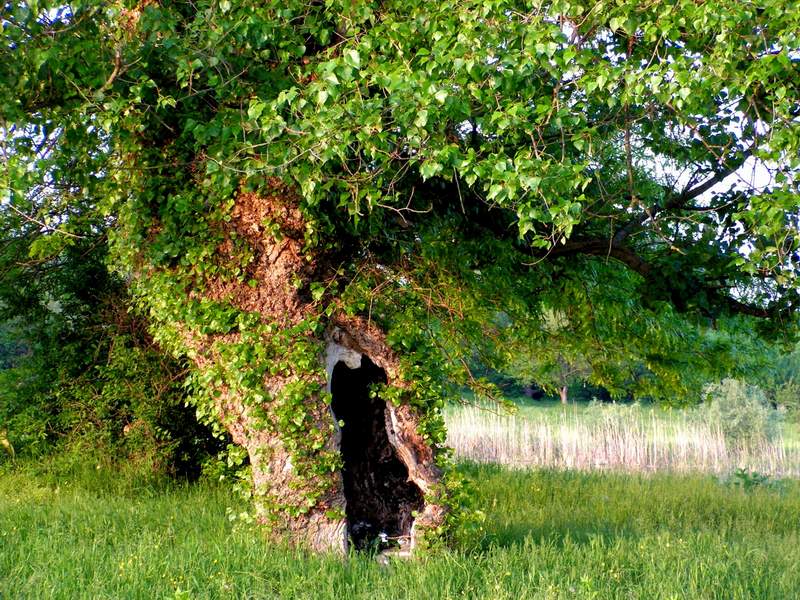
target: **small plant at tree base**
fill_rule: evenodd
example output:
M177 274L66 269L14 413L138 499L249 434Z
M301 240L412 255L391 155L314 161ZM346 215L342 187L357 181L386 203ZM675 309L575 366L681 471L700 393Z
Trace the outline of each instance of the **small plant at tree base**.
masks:
M740 467L731 475L731 481L734 486L740 487L747 491L756 487L764 486L770 483L770 479L767 475L759 473L755 471L749 471Z

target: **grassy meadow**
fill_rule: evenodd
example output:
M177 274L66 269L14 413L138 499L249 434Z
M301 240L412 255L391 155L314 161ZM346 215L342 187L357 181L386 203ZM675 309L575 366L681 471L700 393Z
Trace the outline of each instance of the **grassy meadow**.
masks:
M40 463L0 464L0 599L217 599L515 599L733 599L800 598L800 430L784 422L779 438L749 448L739 447L685 411L653 407L522 401L517 415L502 415L471 407L450 407L446 413L451 444L462 461L459 468L471 481L479 523L458 530L450 546L418 559L381 565L369 554L353 554L345 560L269 544L254 526L230 517L248 508L228 486L207 482L184 484L143 477L141 469L122 470L64 458Z
M170 485L139 481L101 470L66 477L38 472L24 466L0 474L0 599L198 598L334 599L555 598L721 598L794 598L800 590L800 484L793 481L762 483L745 489L706 475L591 473L549 470L508 470L503 467L463 463L460 468L475 482L475 507L486 515L481 528L459 530L452 546L421 559L381 566L370 556L354 555L345 560L316 556L268 544L249 525L228 520L227 511L240 509L239 501L228 488L212 484Z

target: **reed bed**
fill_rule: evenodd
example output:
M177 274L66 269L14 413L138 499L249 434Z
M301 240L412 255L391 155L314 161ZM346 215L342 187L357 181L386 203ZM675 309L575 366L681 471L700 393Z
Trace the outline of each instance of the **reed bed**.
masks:
M746 444L737 443L727 440L720 429L692 418L686 413L664 417L653 411L644 411L635 406L609 406L583 411L565 411L557 415L543 411L540 416L529 410L525 415L502 415L476 407L458 407L447 411L448 444L453 448L457 457L481 463L493 463L522 468L535 467L586 471L597 470L611 470L633 472L695 472L725 474L741 469L776 477L800 477L800 447L784 443L783 437Z

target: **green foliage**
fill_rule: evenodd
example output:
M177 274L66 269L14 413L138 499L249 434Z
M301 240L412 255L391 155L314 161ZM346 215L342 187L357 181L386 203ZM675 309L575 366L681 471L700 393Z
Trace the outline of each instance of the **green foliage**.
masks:
M15 241L16 251L6 251L2 257L6 274L12 269L13 276L0 279L0 300L7 339L26 350L0 371L3 384L0 388L0 421L7 430L10 440L21 453L44 451L63 429L57 422L60 409L54 398L59 383L70 382L99 359L98 340L103 340L103 314L109 315L109 307L101 298L107 299L113 287L102 263L101 252L91 252L91 244L75 245L59 251L50 259L23 263L21 254L27 251L34 236Z
M706 389L707 403L698 409L702 418L714 426L718 426L727 438L736 443L748 444L764 440L770 441L779 435L780 429L781 414L770 406L763 391L740 380L728 378L718 383L708 385Z
M199 426L191 410L186 408L185 367L167 357L153 344L142 319L129 311L130 301L119 278L109 273L104 263L106 250L102 239L86 237L27 264L13 251L2 255L3 264L15 274L0 280L0 304L4 320L2 344L9 357L0 374L0 427L19 456L57 455L65 472L71 462L91 460L101 465L124 464L128 468L156 475L198 476L202 462L221 447L206 428ZM47 236L39 231L16 240L17 252L33 252L33 243Z
M767 475L754 471L750 471L740 468L730 475L729 482L734 486L739 487L747 492L762 487L770 488L778 491L782 491L784 482L780 480L773 480Z
M199 475L202 462L221 447L206 428L199 426L192 411L185 407L186 396L183 386L183 370L151 346L128 335L118 333L112 337L96 339L93 347L84 343L78 350L97 353L78 361L68 354L43 364L42 356L35 353L17 367L0 372L0 378L6 384L0 396L0 420L6 429L9 440L21 455L62 455L60 462L93 460L103 464L126 463L127 467L147 472L195 477ZM47 350L45 356L51 360L62 347Z
M800 352L796 346L788 351L783 347L772 348L768 356L769 368L762 371L760 378L755 380L767 390L769 400L778 408L785 411L787 420L796 423L800 423Z
M24 356L29 350L22 341L16 338L15 331L15 324L7 322L0 324L0 370L9 369L16 365L20 358Z
M655 400L676 406L694 403L707 383L722 376L745 377L763 377L772 370L776 347L754 336L751 325L739 317L720 319L715 329L708 328L706 323L687 319L668 304L645 308L632 300L637 282L629 273L615 272L597 265L587 265L577 277L545 295L558 294L563 307L558 310L543 308L541 323L509 336L506 347L509 359L498 367L526 385L533 381L554 394L559 387L587 383L604 387L617 399L630 397Z
M774 390L774 400L777 407L786 411L786 415L787 419L795 423L800 423L800 383L793 380L789 380L782 383Z
M207 424L215 420L214 398L225 386L265 413L262 426L280 435L309 486L306 510L322 497L339 458L321 445L326 432L311 428L314 399L321 399L319 340L335 316L359 314L379 324L402 359L402 375L411 387L388 394L394 401L411 403L422 415L422 433L435 445L445 442L440 411L447 393L463 383L489 396L494 388L471 374L469 363L499 368L544 346L550 355L538 368L566 361L589 365L591 380L618 393L629 387L658 398L685 392L749 364L739 360L741 331L784 336L796 326L800 125L797 119L800 12L782 0L649 3L626 1L521 3L511 0L251 3L210 0L159 2L80 2L70 5L42 0L4 4L0 78L1 145L6 164L0 180L11 280L25 279L25 261L63 256L102 232L108 237L114 266L135 281L133 292L160 345L180 360L196 358L191 336L206 336L216 359L195 374L195 408ZM258 289L252 266L259 246L226 230L238 192L271 193L275 177L297 192L305 256L324 273L308 282L298 273L286 277L308 301L302 322L284 327L236 307L233 298L207 298L210 282L236 282ZM753 160L772 176L769 186L739 185L728 177ZM265 375L297 376L294 383L270 398L262 388ZM286 233L266 222L264 235L275 240ZM224 240L235 250L224 260L218 250Z

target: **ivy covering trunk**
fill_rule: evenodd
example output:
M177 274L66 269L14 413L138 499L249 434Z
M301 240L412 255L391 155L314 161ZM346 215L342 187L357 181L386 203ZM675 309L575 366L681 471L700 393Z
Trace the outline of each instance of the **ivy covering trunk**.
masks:
M379 326L367 319L337 311L320 315L320 304L309 286L318 279L334 284L336 275L330 255L304 250L305 221L297 207L300 199L290 187L273 178L262 193L238 193L218 238L216 257L220 264L235 264L247 256L245 271L232 279L228 270L171 299L172 314L151 306L151 316L163 344L191 357L199 369L202 394L197 400L200 411L224 426L235 442L248 450L258 519L273 532L316 550L346 552L351 545L358 549L373 548L408 554L431 532L442 527L446 512L443 493L443 474L435 445L422 432L421 422L432 417L421 407L410 407L403 367ZM203 311L202 327L180 316ZM143 286L159 278L152 271Z

